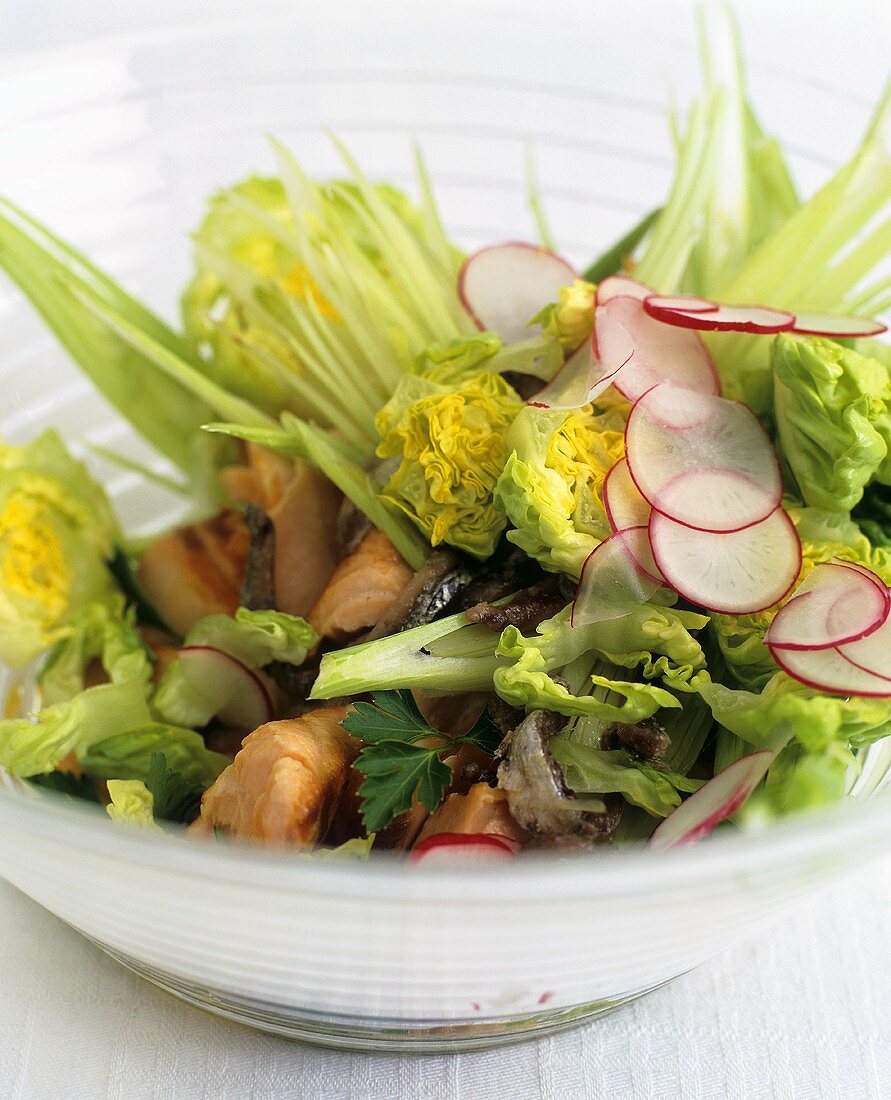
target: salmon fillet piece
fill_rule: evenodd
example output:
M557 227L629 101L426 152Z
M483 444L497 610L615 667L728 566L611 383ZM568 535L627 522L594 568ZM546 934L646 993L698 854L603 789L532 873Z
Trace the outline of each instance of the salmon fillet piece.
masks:
M326 835L346 786L352 763L362 746L339 725L348 710L348 706L319 708L298 718L267 723L248 735L231 765L224 770L202 798L201 814L190 830L208 836L218 827L238 839L313 850Z
M418 837L419 842L439 833L493 834L507 837L521 843L528 840L530 834L519 825L510 813L506 793L498 788L492 788L482 782L471 786L466 794L450 794L428 818Z
M309 615L309 621L321 637L336 642L341 642L374 625L413 576L413 572L386 536L376 529L370 529L354 552L339 564Z

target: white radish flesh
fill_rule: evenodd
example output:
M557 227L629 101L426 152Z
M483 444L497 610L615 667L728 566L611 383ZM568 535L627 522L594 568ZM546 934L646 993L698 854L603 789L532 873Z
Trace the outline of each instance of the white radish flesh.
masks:
M793 331L803 334L818 335L842 338L857 338L873 336L887 331L887 326L881 322L867 318L846 316L835 314L800 313L795 315Z
M866 636L853 642L839 645L839 653L858 668L891 683L891 618L887 617L879 628Z
M869 697L891 697L891 679L875 674L855 665L836 648L803 651L769 647L772 657L779 667L789 675L809 687L821 692L848 696L853 695Z
M791 329L796 318L788 312L760 306L717 305L715 310L687 309L662 306L657 297L650 297L644 301L643 305L648 314L660 322L672 326L701 331L723 331L759 334L772 334Z
M785 512L779 507L762 522L733 533L717 533L695 530L654 511L649 522L650 542L656 564L671 587L690 602L710 611L732 614L754 613L773 606L790 590L800 572L801 548L795 527Z
M651 506L677 522L704 531L733 532L760 522L774 511L782 498L782 481L779 466L770 441L754 414L744 405L712 395L698 394L665 384L655 387L634 404L626 428L626 458L636 486Z
M694 843L711 833L716 826L734 814L743 806L767 773L776 756L776 752L765 750L747 755L734 762L703 785L662 821L649 839L649 848L658 851L664 851Z
M651 295L645 300L650 303L647 311L651 313L653 308L675 310L681 310L692 313L715 312L720 308L718 304L710 300L694 295L679 295L673 296Z
M614 379L615 388L630 401L634 402L655 385L665 381L691 391L709 394L719 394L720 386L713 363L699 336L695 333L662 324L648 315L640 299L624 296L612 297L596 307L593 342L594 354L604 374L621 370Z
M192 684L213 707L213 713L229 726L240 730L251 731L275 718L275 709L269 692L257 674L230 654L211 646L187 646L179 651L179 662Z
M829 648L859 641L877 631L888 618L890 604L888 589L882 590L867 576L856 570L830 563L824 563L815 567L800 586L791 600L778 612L765 635L765 642L773 647L800 650Z
M515 342L530 335L529 322L543 307L557 298L558 291L578 277L576 271L568 262L549 250L525 242L511 242L484 248L470 255L463 264L458 277L459 295L463 304L479 328L499 333L505 343Z
M619 617L648 600L658 591L662 584L649 544L647 528L634 527L609 536L587 558L582 569L571 615L571 627L578 627Z
M631 476L626 459L623 458L614 464L605 477L602 492L604 507L612 531L616 532L629 528L648 524L651 510L650 506L640 493Z
M535 407L557 409L576 409L594 400L610 386L625 364L620 364L617 369L605 374L593 356L592 341L586 340L570 357L550 382L527 403Z
M654 294L653 288L628 276L622 275L613 275L607 277L597 285L595 299L597 307L616 297L631 297L642 301Z

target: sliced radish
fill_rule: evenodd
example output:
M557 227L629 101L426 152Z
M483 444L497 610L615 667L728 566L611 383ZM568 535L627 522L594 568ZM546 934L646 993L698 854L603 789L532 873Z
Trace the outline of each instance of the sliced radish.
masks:
M726 331L765 334L772 334L791 329L795 321L793 314L767 307L714 304L718 307L713 310L667 307L660 304L657 296L644 299L643 307L651 317L667 325L702 331Z
M883 594L888 592L888 587L879 575L872 570L858 563L841 558L835 557L828 564L834 565L857 571L876 585Z
M221 650L210 646L185 646L179 652L179 661L191 684L208 702L211 712L233 728L251 731L275 718L275 709L270 693L258 675L236 658Z
M837 314L809 313L797 313L794 320L793 331L804 334L846 338L867 337L877 335L887 331L887 324L867 318L846 316Z
M542 307L556 299L559 290L577 278L577 272L568 262L549 250L525 242L509 242L483 248L467 257L458 273L458 288L461 301L479 328L494 331L507 343L519 340L529 335L528 323Z
M629 276L621 275L612 275L603 280L597 285L595 300L597 307L616 297L631 297L641 301L655 293L653 288Z
M599 544L586 560L582 568L569 622L573 628L619 617L648 600L662 587L662 581L650 548L647 528L639 526L616 532Z
M891 697L891 679L868 671L854 664L835 648L804 651L769 647L774 661L786 673L807 686L821 692L847 696L852 695L871 697Z
M644 300L651 304L646 308L649 313L655 308L673 310L679 310L691 313L716 312L721 306L710 300L694 295L678 295L674 296L650 295Z
M638 490L629 471L627 460L623 458L614 464L605 477L602 490L603 501L608 521L613 532L648 524L651 508Z
M863 639L877 631L888 619L891 597L887 589L882 590L868 577L859 571L825 562L815 567L798 589L793 598L778 612L765 635L765 642L773 647L796 650L808 650L836 647Z
M560 409L576 409L594 400L609 387L626 364L621 364L614 370L605 374L594 358L592 348L592 341L586 340L569 358L551 381L527 403L534 407Z
M778 461L766 433L753 413L744 405L712 395L695 393L661 383L641 397L632 408L626 427L626 453L629 469L637 488L651 506L677 522L704 531L733 532L760 522L776 509L782 497L782 480Z
M649 847L660 852L697 842L712 832L715 827L738 811L746 802L767 773L776 756L776 752L764 750L741 757L703 785L662 821L650 837Z
M887 681L891 681L891 618L886 617L880 627L866 636L853 642L840 645L838 649L840 654L859 669Z
M457 864L476 862L499 862L513 857L521 846L514 839L496 834L437 833L414 845L409 856L409 861L415 864L423 862L425 866L453 866Z
M771 607L790 591L800 571L801 549L796 529L787 514L779 507L762 522L735 532L717 533L695 530L654 511L649 522L650 543L657 566L672 588L689 601L705 609L721 613L750 614Z
M720 394L720 386L713 362L697 334L662 324L648 315L639 299L626 296L611 297L596 308L593 341L594 354L604 375L614 373L614 386L628 400L635 401L655 385L665 381L688 390L710 394Z

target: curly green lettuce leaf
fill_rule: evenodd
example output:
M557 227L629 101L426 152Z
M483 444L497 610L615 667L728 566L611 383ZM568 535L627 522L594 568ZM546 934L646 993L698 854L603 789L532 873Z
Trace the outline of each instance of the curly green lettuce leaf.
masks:
M796 743L786 747L771 766L765 781L747 802L738 816L739 823L748 827L759 826L777 818L819 809L836 803L844 797L848 787L850 775L856 764L854 754L844 744L833 742L821 753L809 753Z
M381 439L376 452L380 457L400 460L382 491L382 499L404 512L434 546L445 543L484 559L493 553L507 520L493 502L493 493L508 454L505 433L523 404L514 390L495 373L480 373L454 381L450 364L444 368L450 382L439 382L441 367L404 378L375 420Z
M188 388L158 369L157 364L108 326L101 317L85 306L79 293L101 302L175 356L187 356L186 343L155 315L78 252L4 198L0 200L0 265L25 295L80 369L145 440L191 477L196 487L208 485L214 456L198 430L212 410Z
M513 422L504 442L510 453L494 490L494 502L512 524L506 537L549 570L577 577L587 556L610 531L602 501L602 485L606 472L624 453L624 413L619 407L596 413L590 407L570 413L525 406Z
M33 717L0 720L0 766L15 775L25 777L53 771L60 762L72 752L78 759L93 745L107 738L149 726L152 722L152 716L140 685L134 682L100 685L86 690L64 702L42 709Z
M99 779L117 778L148 781L152 774L153 758L162 754L168 768L175 772L191 787L202 791L211 785L230 762L229 758L207 748L201 735L192 730L155 722L149 722L129 731L118 733L86 746L78 754L78 763L87 774Z
M152 674L152 659L137 629L135 609L126 607L123 596L116 595L104 603L92 602L71 616L62 638L53 647L39 676L43 706L49 706L69 699L84 689L86 669L92 661L98 660L111 683L136 682L148 697Z
M774 416L782 453L794 476L798 491L806 504L828 511L848 512L861 500L866 486L874 479L891 484L891 461L888 456L891 439L891 376L884 365L828 339L781 334L772 342L771 363L774 380Z
M596 286L586 279L575 279L572 283L559 290L557 301L546 305L532 320L540 324L543 335L553 337L567 352L577 348L593 332Z
M56 432L47 431L26 446L16 447L0 443L0 660L13 667L22 667L61 637L71 616L94 600L105 601L112 597L114 587L107 565L120 531L107 497L82 464L70 455Z
M672 772L659 770L637 760L624 750L605 750L593 748L566 739L558 735L549 741L548 748L560 766L568 788L576 794L595 794L620 793L628 801L655 817L664 818L681 803L680 792L692 793L701 786L701 782Z
M110 780L107 785L110 801L106 809L109 816L115 823L129 828L153 831L161 831L155 821L154 806L154 797L143 782L138 780Z

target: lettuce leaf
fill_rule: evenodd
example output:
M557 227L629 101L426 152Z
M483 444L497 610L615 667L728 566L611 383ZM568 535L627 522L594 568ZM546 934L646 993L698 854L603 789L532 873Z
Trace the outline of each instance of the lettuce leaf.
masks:
M148 780L152 774L153 758L161 753L168 769L176 773L191 787L202 790L210 786L231 761L227 756L208 750L201 735L192 730L149 721L144 725L126 732L118 733L85 747L78 755L78 763L87 774L99 779Z
M576 794L594 794L619 793L628 801L655 817L664 818L681 803L680 792L693 792L703 785L701 781L688 779L676 773L658 770L637 760L624 750L605 750L588 747L566 739L558 735L549 741L548 748L562 769L567 786Z
M93 745L107 738L149 726L153 719L140 685L132 682L102 685L88 689L64 702L42 709L33 719L21 718L0 720L0 766L15 775L25 777L53 771L60 762L72 752L79 758Z
M774 416L783 456L792 471L801 498L806 504L828 511L848 512L861 500L866 486L874 479L891 484L891 460L888 456L891 439L891 376L884 365L830 340L781 334L773 341L771 359L774 381Z
M148 697L152 676L152 659L137 629L135 609L126 607L123 596L116 595L104 603L93 602L73 615L62 638L55 644L39 676L43 706L50 706L69 699L84 689L84 674L91 661L98 659L112 684L134 682L141 686L144 693Z
M108 815L115 823L130 828L160 831L160 827L155 823L154 806L154 797L143 782L136 780L111 780L107 783L110 802L106 808Z
M569 413L526 406L517 416L504 439L509 455L494 490L494 504L503 511L512 526L506 537L549 570L577 577L587 556L610 532L602 501L602 485L606 472L624 452L624 413L618 407L597 413L590 407Z

